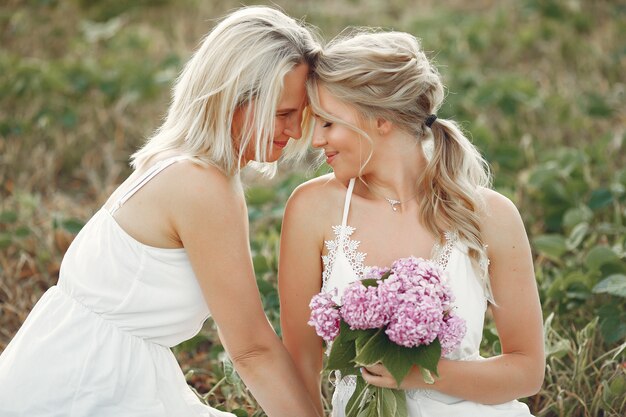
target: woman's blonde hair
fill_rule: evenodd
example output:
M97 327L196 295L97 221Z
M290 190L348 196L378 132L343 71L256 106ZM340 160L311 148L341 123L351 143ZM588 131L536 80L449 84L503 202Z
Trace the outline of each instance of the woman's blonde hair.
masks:
M374 32L370 29L356 29L349 33L341 35L330 42L319 57L315 71L308 83L309 96L314 111L330 121L346 124L323 112L319 105L317 87L322 86L335 98L355 108L360 120L371 121L381 117L423 142L432 139L427 165L419 180L418 189L423 193L418 200L420 205L420 219L428 229L442 240L446 231L456 231L461 239L468 245L470 257L481 277L486 296L493 302L488 275L488 261L480 230L479 213L483 205L480 188L490 186L490 175L487 163L454 121L439 118L428 128L425 123L428 116L437 112L444 98L444 88L437 70L428 60L417 39L408 33L394 32ZM359 134L367 138L365 132L357 126L349 126Z
M163 124L131 158L131 164L136 169L146 164L156 155L162 152L171 151L191 157L197 163L214 165L230 176L239 172L244 151L255 137L255 161L264 162L273 137L276 108L283 88L283 80L286 74L299 64L306 64L312 69L321 48L311 30L280 11L269 7L244 7L233 12L220 21L204 39L179 76L173 90L173 98ZM233 138L231 130L234 111L248 103L246 117L249 123L244 122L241 138ZM302 154L307 145L305 139L299 146L291 144L285 154ZM311 131L311 119L306 111L303 120L303 137L309 136Z

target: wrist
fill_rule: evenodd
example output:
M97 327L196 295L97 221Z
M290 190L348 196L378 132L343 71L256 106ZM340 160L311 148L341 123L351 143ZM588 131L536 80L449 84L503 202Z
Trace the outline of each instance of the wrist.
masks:
M438 376L431 372L432 378L434 379L434 383L430 383L426 382L421 370L419 366L413 366L407 376L401 384L401 388L406 390L419 389L435 389L440 390L445 382L443 378L446 372L445 370L451 361L442 358L439 362L437 369Z

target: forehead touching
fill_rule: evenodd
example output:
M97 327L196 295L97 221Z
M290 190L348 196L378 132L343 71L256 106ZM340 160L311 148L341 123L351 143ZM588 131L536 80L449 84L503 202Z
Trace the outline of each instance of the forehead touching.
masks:
M306 64L299 64L286 74L283 80L283 88L277 108L278 112L301 111L306 101L306 82L309 70L309 66Z
M357 122L359 119L356 108L332 95L328 89L319 83L316 87L316 99L312 105L316 118L327 119L337 119L351 124Z

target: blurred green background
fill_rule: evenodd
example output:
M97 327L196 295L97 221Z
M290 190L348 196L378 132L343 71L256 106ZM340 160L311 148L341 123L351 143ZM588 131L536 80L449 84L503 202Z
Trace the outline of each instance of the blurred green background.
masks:
M326 41L351 24L408 31L422 39L423 47L438 66L449 91L441 115L459 121L490 162L495 175L495 188L511 198L519 207L533 245L537 277L546 321L547 372L542 391L525 400L537 416L623 416L626 412L626 75L626 1L543 0L463 1L368 0L275 1L287 13L319 27ZM2 352L40 295L57 281L61 258L75 234L129 172L128 157L159 124L166 110L173 79L215 19L241 4L269 4L222 0L2 0L0 11L0 346ZM276 285L277 248L284 202L296 185L320 172L285 166L273 180L251 179L248 191L252 247L260 292L270 320L279 330ZM210 321L196 338L174 349L190 383L203 400L243 416L263 415L226 358ZM486 355L500 352L493 323L487 322L483 350Z

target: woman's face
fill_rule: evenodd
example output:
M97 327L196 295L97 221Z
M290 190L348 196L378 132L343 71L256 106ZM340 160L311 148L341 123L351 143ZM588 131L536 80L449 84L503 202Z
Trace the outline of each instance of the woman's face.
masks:
M362 173L361 169L365 166L372 151L371 143L349 127L338 123L334 123L324 119L317 114L312 143L313 147L323 149L326 156L326 161L332 168L338 179L345 180L356 177ZM318 86L319 105L324 112L352 126L357 126L370 136L372 132L359 121L358 114L354 107L350 106L334 97L322 86Z
M300 139L302 135L301 127L304 108L307 102L306 91L306 82L309 70L308 64L299 64L286 74L283 81L283 89L278 103L274 121L274 136L270 145L264 162L274 162L281 156L283 148L287 145L289 139ZM233 133L234 137L239 137L245 118L248 109L246 105L236 110L233 119ZM253 139L245 151L243 156L244 162L255 160L255 144L256 138Z

